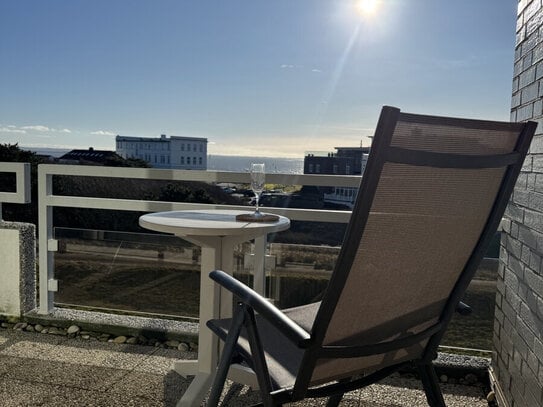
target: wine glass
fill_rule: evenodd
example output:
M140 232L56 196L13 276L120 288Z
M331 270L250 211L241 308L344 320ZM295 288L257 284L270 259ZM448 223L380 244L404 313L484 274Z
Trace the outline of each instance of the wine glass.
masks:
M263 191L265 182L265 163L252 163L250 168L251 180L251 188L255 195L255 199L256 207L253 217L258 217L262 216L259 210L259 203L260 197Z

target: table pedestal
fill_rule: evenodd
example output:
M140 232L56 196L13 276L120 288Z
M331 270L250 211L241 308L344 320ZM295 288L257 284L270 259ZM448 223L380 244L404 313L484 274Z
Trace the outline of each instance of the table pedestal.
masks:
M234 246L248 240L247 236L243 237L233 236L214 237L210 236L183 236L182 238L202 247L201 264L199 321L200 319L199 333L198 360L181 360L174 362L174 370L184 377L195 375L193 380L177 405L179 407L188 407L199 406L211 386L215 373L220 351L218 337L211 332L205 324L209 320L215 318L227 318L232 316L232 294L226 290L221 288L209 278L208 273L213 270L219 269L231 274L233 273L233 256ZM231 369L231 378L243 383L255 385L257 380L249 374L248 369L241 367Z
M208 276L209 272L218 269L233 274L233 252L234 246L243 242L255 239L255 273L254 286L257 292L264 295L265 277L259 270L264 270L266 234L288 229L290 222L287 217L279 216L277 222L240 222L236 220L237 215L244 214L245 211L208 209L204 210L170 211L147 214L140 217L139 222L140 226L158 232L174 234L202 248L199 319L200 323L199 337L198 360L177 361L174 365L174 370L182 376L196 376L179 402L177 406L199 406L211 385L215 374L220 352L219 339L204 325L211 319L232 317L232 294L216 285ZM232 366L228 376L237 382L249 384L255 388L256 382L251 370L240 366L236 367Z

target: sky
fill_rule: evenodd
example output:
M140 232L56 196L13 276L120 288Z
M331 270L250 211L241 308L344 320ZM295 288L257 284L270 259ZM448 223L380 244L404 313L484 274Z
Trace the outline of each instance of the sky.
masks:
M407 112L509 121L517 4L516 0L377 0L372 10L363 10L357 0L0 0L0 143L17 143L21 146L36 147L115 149L115 135L157 137L161 134L207 138L209 154L285 157L302 157L306 151L332 151L337 146L369 145L382 105L396 106Z

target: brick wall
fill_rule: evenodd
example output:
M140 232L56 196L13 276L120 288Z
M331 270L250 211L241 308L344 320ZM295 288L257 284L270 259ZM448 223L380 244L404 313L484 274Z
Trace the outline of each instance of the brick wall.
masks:
M494 334L493 375L498 384L497 393L502 404L512 407L522 407L543 406L543 268L542 264L543 250L543 15L542 0L519 0L518 10L512 98L511 121L533 120L540 122L536 134L506 213L502 237L497 292Z

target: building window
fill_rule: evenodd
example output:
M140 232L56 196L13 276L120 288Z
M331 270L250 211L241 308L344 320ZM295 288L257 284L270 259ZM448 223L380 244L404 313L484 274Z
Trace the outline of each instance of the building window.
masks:
M181 156L180 159L180 164L183 165L184 165L184 161L185 161L183 156Z
M203 144L200 144L199 149L200 152L203 152Z
M197 161L197 158L195 157L193 157L193 162L192 160L193 165L196 165Z
M338 174L338 166L339 165L335 164L333 166L333 172L334 174Z
M315 172L318 173L320 173L320 164L316 164Z
M346 165L346 174L351 174L351 169L350 165Z
M200 165L204 164L202 162L202 157L200 157L198 158L199 164Z
M313 164L309 164L308 167L308 171L309 173L313 173L314 168Z
M187 151L191 151L191 145L189 144L187 144Z
M185 143L181 144L181 151L184 151L185 149L185 145L183 144Z
M160 160L161 164L165 164L166 160L165 161L165 156L163 155L161 155Z

